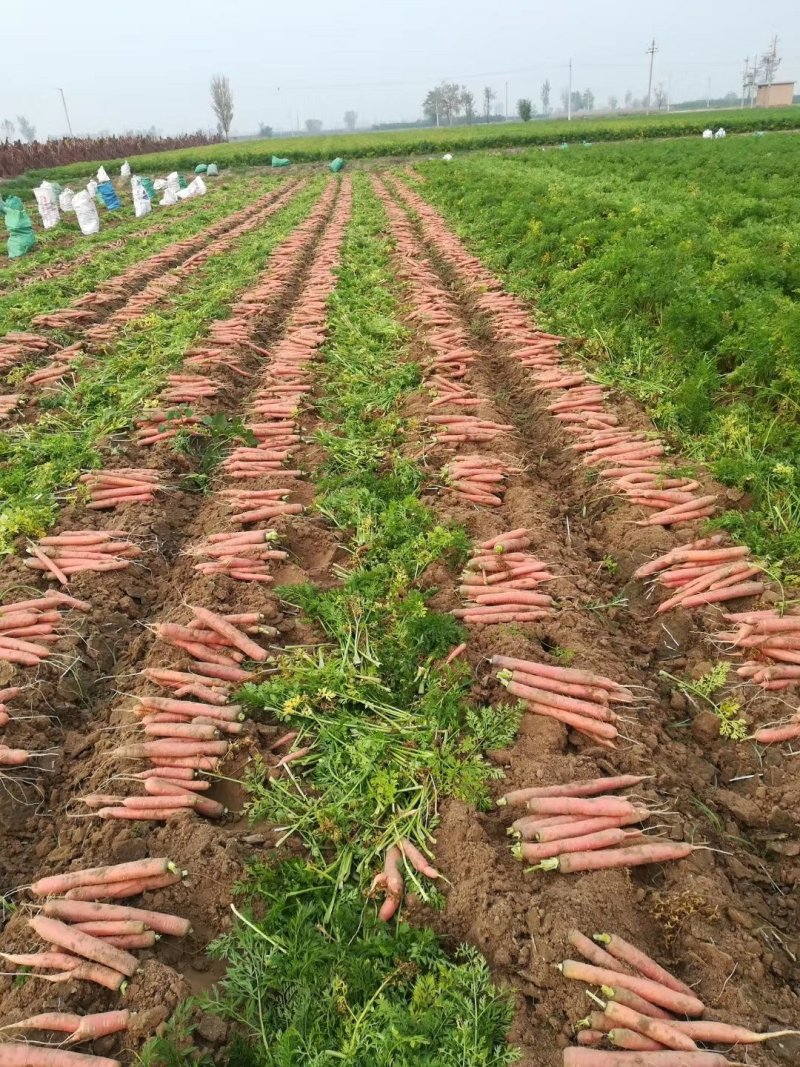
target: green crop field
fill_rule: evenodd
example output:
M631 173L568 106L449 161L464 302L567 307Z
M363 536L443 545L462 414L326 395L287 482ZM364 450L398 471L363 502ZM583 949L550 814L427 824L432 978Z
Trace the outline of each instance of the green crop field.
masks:
M800 164L800 142L792 137L770 136L713 142L693 141L580 148L554 153L527 153L509 158L481 157L424 165L424 195L443 210L472 248L516 291L534 301L547 328L588 339L584 351L598 376L644 401L659 427L670 432L687 455L708 462L721 481L752 494L754 507L730 513L722 522L774 558L788 557L796 571L800 563L800 220L797 211L797 175Z
M757 130L786 130L800 128L800 106L767 111L730 109L713 112L690 112L616 117L578 118L571 122L561 119L516 123L413 129L393 131L236 141L220 145L132 157L130 161L138 173L165 173L174 169L190 170L200 161L214 161L226 167L270 165L272 156L286 157L295 163L326 161L340 155L348 159L412 156L416 154L454 152L558 144L562 142L603 141L691 136L698 135L708 126L716 129L722 125L730 132L747 132ZM45 172L33 171L13 184L21 190L47 177L60 181L85 177L96 166L78 163ZM110 171L117 170L123 160L101 160Z

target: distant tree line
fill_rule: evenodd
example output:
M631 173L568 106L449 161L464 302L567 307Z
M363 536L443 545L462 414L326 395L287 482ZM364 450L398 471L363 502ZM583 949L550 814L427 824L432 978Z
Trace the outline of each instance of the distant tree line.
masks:
M210 136L201 130L193 133L169 137L146 135L58 138L41 142L34 140L27 143L20 139L12 141L7 136L0 144L0 178L14 178L28 170L54 167L72 163L116 159L152 152L187 148L215 143L221 139L220 135ZM0 130L7 134L7 127L0 122Z

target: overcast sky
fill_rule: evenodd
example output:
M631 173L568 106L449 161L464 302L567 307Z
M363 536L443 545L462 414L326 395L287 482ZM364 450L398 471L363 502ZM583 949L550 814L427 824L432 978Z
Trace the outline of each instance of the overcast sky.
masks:
M164 134L213 125L207 83L214 72L229 75L234 95L233 133L252 133L262 121L280 130L317 117L328 126L341 126L346 108L358 111L360 127L374 122L418 119L424 92L442 78L464 83L478 95L486 83L496 89L502 110L507 82L511 108L522 95L538 100L542 80L551 80L554 103L567 83L567 62L574 59L574 89L592 88L600 105L612 94L642 96L647 92L647 45L656 37L655 80L669 86L674 101L740 90L744 57L765 51L775 33L779 36L780 79L800 81L800 0L450 0L192 0L74 4L60 0L7 2L2 19L3 58L0 67L0 119L26 115L42 136L67 132L58 87L64 88L75 133L155 127Z

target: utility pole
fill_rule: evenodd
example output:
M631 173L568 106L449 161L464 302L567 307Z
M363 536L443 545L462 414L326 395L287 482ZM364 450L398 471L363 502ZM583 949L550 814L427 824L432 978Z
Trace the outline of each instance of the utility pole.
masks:
M505 83L505 120L508 121L508 80Z
M646 109L648 115L650 112L653 72L654 56L658 49L656 45L655 39L653 39L650 46L645 53L650 55L649 74Z
M567 117L568 121L571 121L572 113L572 79L573 67L572 60L570 57L569 62L568 96Z
M711 89L711 78L709 75L707 86L707 109L710 109Z
M70 119L67 107L64 92L62 87L57 90L60 92L63 106L68 127L70 137L73 137L73 133Z

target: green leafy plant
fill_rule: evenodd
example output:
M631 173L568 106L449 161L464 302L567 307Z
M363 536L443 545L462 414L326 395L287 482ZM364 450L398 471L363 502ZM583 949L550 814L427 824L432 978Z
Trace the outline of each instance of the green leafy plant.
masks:
M730 663L720 662L699 679L689 680L677 678L663 671L659 672L661 676L670 679L694 704L697 697L720 719L720 736L735 741L742 740L747 734L747 722L738 714L742 709L742 704L730 696L718 701L713 697L727 682L730 671Z

